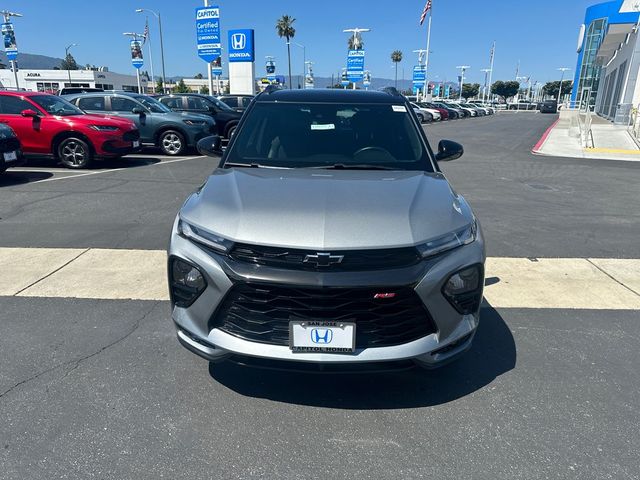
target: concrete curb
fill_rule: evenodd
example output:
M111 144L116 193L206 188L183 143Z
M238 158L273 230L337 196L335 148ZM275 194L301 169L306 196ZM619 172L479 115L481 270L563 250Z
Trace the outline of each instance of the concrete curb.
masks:
M551 132L556 126L559 123L560 119L559 117L544 133L542 136L532 149L531 152L534 154L538 155L542 155L542 154L541 150L545 143Z

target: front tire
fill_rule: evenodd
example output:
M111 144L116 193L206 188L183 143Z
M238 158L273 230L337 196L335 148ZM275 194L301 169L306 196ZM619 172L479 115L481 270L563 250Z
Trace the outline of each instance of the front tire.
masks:
M57 151L58 158L65 167L72 169L81 169L86 168L91 164L93 157L91 149L87 142L76 137L65 138L58 146Z
M159 140L159 146L162 151L165 155L173 156L177 156L182 154L186 149L186 143L184 137L181 133L174 130L168 130L161 133Z
M227 140L231 140L232 137L237 128L237 124L234 124L227 128L227 130L225 136Z
M421 114L417 114L418 119L421 124L425 123L425 119L423 115Z

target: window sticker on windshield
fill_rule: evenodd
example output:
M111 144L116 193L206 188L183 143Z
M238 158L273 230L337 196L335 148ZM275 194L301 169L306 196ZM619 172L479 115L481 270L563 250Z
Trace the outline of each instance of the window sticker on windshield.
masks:
M392 108L394 112L399 112L406 113L407 111L405 106L403 105L392 105Z
M311 126L311 130L335 130L335 124L331 123L333 124L312 124Z

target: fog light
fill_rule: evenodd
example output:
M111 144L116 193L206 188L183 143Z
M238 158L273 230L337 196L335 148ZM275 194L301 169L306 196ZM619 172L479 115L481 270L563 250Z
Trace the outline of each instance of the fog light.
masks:
M443 288L442 293L456 310L462 314L469 314L473 313L479 309L482 296L482 288L483 270L481 265L475 265L453 274L447 281Z
M172 300L177 306L184 307L190 306L200 295L205 289L207 285L206 280L198 268L182 260L173 257L170 261L170 283Z

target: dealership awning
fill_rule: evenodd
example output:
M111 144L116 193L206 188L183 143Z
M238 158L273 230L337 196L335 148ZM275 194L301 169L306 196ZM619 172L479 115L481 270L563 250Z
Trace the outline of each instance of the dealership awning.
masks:
M625 24L610 24L603 41L598 50L597 55L597 62L602 65L606 65L623 42L627 40L627 35L631 33L636 24L634 23L629 23Z

